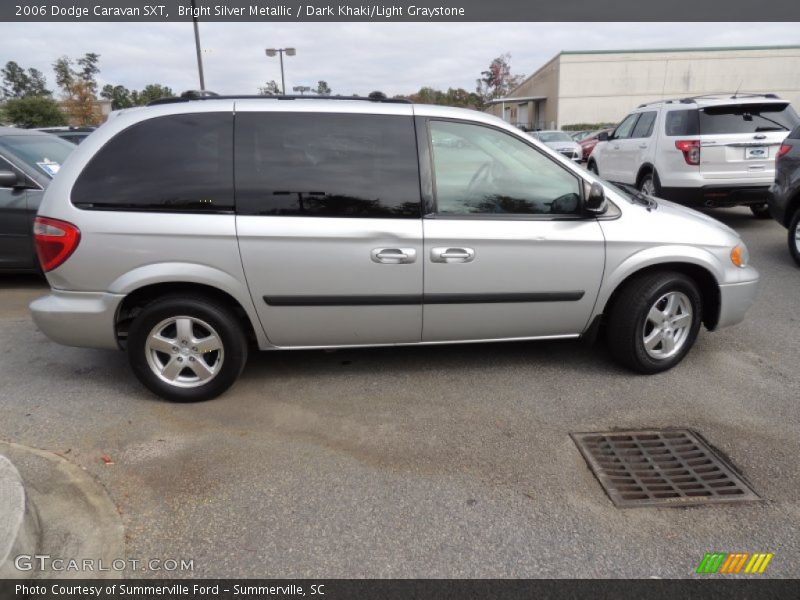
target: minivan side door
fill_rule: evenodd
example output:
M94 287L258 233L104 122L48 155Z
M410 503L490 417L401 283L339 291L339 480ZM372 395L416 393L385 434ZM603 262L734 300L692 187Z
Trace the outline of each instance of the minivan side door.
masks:
M421 340L422 312L422 234L419 167L411 105L374 105L374 114L355 113L343 103L342 112L319 112L301 102L237 101L235 121L235 172L237 227L241 257L249 289L269 342L282 347L301 347L413 343ZM277 110L264 111L265 102Z
M601 282L605 258L604 236L596 218L582 214L583 180L556 159L510 132L487 125L461 121L420 118L418 127L423 183L428 211L423 221L425 242L423 341L430 342L578 336L587 326Z

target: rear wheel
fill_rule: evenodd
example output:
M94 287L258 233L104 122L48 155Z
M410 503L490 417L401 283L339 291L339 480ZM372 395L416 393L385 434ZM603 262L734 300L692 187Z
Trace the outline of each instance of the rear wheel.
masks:
M595 161L591 160L588 163L587 168L588 170L596 175L599 175L599 171Z
M795 211L795 212L790 223L788 237L789 252L800 267L800 209Z
M644 174L640 179L638 187L640 191L649 196L659 196L659 188L657 178L654 173L650 172Z
M628 282L620 292L609 312L607 334L610 353L617 362L630 369L647 374L656 373L670 369L681 361L695 342L701 324L702 306L701 295L694 281L679 272L655 272L638 277Z
M767 219L771 218L771 217L767 203L760 204L750 205L750 209L754 216L759 219Z
M157 395L170 401L187 402L207 400L220 395L232 385L243 369L247 355L246 337L238 320L228 308L206 299L193 299L171 296L153 302L144 307L130 325L127 348L130 365L140 382Z

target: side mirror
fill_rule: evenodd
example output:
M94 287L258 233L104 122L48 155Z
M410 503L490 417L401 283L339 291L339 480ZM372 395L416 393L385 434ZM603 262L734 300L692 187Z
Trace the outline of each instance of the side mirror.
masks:
M15 172L8 170L0 170L0 188L14 188L20 186L20 178Z
M602 214L606 212L607 208L607 202L604 191L604 187L599 183L595 182L592 183L588 194L584 203L584 207L587 212L594 214Z
M609 140L610 136L609 132L605 131L603 131L599 133L597 138L599 142L604 142Z

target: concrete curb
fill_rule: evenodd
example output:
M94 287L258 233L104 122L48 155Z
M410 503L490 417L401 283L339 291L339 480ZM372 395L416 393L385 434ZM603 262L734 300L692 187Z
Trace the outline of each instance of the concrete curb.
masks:
M30 500L19 472L10 460L4 456L0 454L0 579L26 577L27 573L20 573L13 565L14 557L23 554L35 554L41 535L39 519L34 507Z
M5 509L0 501L0 560L0 579L97 578L120 578L122 573L111 571L54 570L49 567L42 568L35 566L29 570L17 569L13 561L16 556L42 554L53 558L102 560L108 566L113 560L125 557L124 530L117 508L102 485L88 472L59 455L43 450L0 440L0 459L13 470L15 484L9 487L13 510L17 517L8 523L22 532L15 544L10 544L7 551L4 545L3 516ZM22 521L18 520L21 508L20 498L27 498ZM0 598L4 597L3 590L0 585ZM8 561L2 552L10 553Z

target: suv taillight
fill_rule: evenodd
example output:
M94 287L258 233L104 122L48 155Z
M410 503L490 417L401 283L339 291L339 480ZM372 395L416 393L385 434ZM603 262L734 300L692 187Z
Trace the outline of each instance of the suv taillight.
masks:
M701 152L700 141L696 140L679 140L675 142L675 147L682 152L686 163L690 165L699 165Z
M786 143L782 143L776 155L776 159L781 157L788 153L791 149L792 147L791 145Z
M35 217L33 230L36 250L42 269L46 272L53 270L65 262L78 246L80 239L80 232L78 228L70 223L55 219L44 217Z

